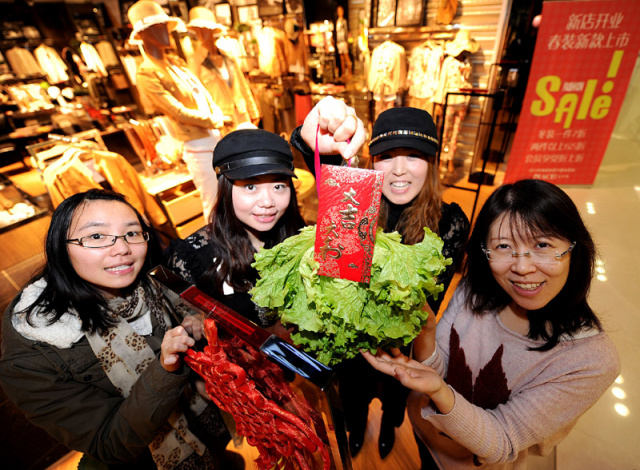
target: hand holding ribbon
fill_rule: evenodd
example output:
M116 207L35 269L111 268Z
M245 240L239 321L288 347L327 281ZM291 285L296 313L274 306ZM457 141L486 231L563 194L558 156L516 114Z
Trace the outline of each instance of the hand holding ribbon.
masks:
M310 148L315 148L320 154L327 155L340 154L348 162L354 158L366 140L366 133L363 122L356 116L354 108L348 106L342 101L329 96L322 99L306 117L301 130L301 136Z

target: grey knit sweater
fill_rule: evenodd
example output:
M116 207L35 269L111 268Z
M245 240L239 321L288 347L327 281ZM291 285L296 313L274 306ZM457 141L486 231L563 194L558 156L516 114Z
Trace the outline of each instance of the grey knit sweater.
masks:
M527 452L545 455L567 435L580 417L596 402L618 376L620 369L620 360L613 344L606 334L597 330L580 331L571 338L565 337L551 350L543 352L528 350L544 343L532 340L505 327L496 314L474 315L464 304L465 292L458 288L437 327L437 346L435 354L424 362L439 372L455 392L454 410L443 416L430 404L427 396L413 392L409 400L408 412L416 432L429 448L440 466L445 469L481 468L486 469L525 469Z

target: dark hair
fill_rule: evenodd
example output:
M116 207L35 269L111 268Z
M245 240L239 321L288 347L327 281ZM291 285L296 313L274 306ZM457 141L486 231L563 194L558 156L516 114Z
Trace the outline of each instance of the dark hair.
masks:
M216 202L212 211L210 222L208 229L215 261L197 282L197 287L210 294L222 293L222 287L224 282L231 286L235 292L248 292L257 279L257 273L251 265L254 261L255 250L252 245L243 224L236 216L232 198L233 182L221 175L218 179L218 193ZM294 186L291 177L286 177L291 191L291 197L288 207L274 228L264 234L265 248L271 248L291 236L296 235L305 223L300 213Z
M442 215L442 197L444 190L437 167L431 163L427 163L427 172L425 180L419 193L403 210L393 229L402 235L402 243L410 245L420 243L425 237L424 227L427 227L440 236L439 225ZM391 208L393 204L383 195L381 199L378 224L385 230ZM372 157L369 162L372 169L376 157Z
M35 302L27 308L27 320L30 324L35 311L41 308L50 313L50 324L56 323L65 312L73 309L77 312L82 323L82 331L93 333L103 332L116 323L107 313L107 301L104 296L97 288L80 277L72 266L67 247L68 232L74 215L78 209L89 202L99 200L121 202L132 209L140 222L143 230L150 233L145 263L136 281L148 282L146 276L147 271L161 261L162 252L155 231L126 199L124 195L109 190L91 189L91 190L73 195L63 201L53 213L45 242L45 263L41 270L30 280L29 284L41 278L46 280L46 287Z
M467 305L477 314L500 311L513 301L493 277L487 258L480 247L485 244L491 225L503 215L508 216L511 231L528 241L542 235L562 238L576 243L570 255L569 275L565 284L557 296L541 309L527 312L530 326L528 336L532 339L543 339L547 341L543 346L534 349L543 351L553 348L563 334L571 335L583 328L595 327L601 329L601 325L587 300L595 267L596 247L574 203L565 192L555 185L539 180L528 179L501 186L488 198L478 215L466 249L466 258L461 283L467 287Z

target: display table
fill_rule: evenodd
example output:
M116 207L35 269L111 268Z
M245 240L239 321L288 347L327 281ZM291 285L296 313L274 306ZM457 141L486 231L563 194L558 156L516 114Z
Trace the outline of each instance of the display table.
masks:
M191 176L185 167L161 173L150 177L141 174L141 179L148 193L154 196L170 222L174 230L174 235L180 238L184 238L205 225L201 196L194 184Z

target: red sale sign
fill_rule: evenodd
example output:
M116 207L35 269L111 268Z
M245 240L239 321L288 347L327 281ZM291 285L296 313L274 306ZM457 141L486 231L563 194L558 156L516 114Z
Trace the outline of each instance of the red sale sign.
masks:
M315 258L320 264L317 274L360 282L369 283L371 274L371 266L373 255L384 173L379 171L329 165L322 165L319 187L318 221L316 230L315 251Z
M545 2L528 84L518 125L507 166L504 182L508 183L527 178L536 178L559 184L592 184L608 144L634 68L640 47L640 0L600 0L596 1L571 1Z

